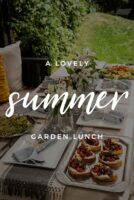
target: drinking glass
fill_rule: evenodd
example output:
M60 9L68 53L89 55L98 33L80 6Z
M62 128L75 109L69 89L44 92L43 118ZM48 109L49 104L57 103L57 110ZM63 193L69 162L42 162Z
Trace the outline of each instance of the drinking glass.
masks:
M71 110L69 110L63 115L62 116L59 112L58 117L58 125L60 129L63 133L67 133L73 130L74 124L73 114Z

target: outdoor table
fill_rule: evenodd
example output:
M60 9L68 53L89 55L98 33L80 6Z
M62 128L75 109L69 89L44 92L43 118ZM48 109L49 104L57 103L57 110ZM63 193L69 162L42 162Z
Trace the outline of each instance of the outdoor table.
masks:
M81 199L85 200L89 199L98 200L96 199L103 200L127 200L130 194L130 200L134 200L134 170L132 173L132 186L127 188L125 192L121 193L113 193L102 191L87 189L78 188L76 187L66 186L60 183L56 178L55 173L54 174L48 186L46 194L46 199L49 200L81 200ZM134 90L134 81L132 81L132 86L130 95L129 100L127 112L127 116L122 128L120 131L107 129L99 129L104 133L110 135L115 135L127 137L131 138L133 141L134 137L134 131L133 133L134 127L134 112L133 108ZM0 161L0 176L1 178L4 171L4 175L5 177L10 168L9 166ZM13 197L6 195L2 195L1 193L0 200L11 200L9 199L17 200L21 199L26 200L31 199L24 196L21 198L13 196ZM60 68L56 73L52 75L53 79L55 77L59 77L67 75L67 74L63 73L65 72L63 68ZM58 170L59 166L64 162L66 152L65 152L56 170ZM70 146L69 146L67 151L71 151ZM36 89L34 93L36 93Z

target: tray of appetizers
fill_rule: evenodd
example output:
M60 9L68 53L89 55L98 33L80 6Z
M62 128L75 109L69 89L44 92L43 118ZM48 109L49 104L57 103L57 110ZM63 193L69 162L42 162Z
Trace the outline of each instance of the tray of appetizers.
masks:
M119 79L130 79L130 80L134 79L134 66L119 65L115 64L117 65L110 65L105 67L99 71L99 74L101 78Z
M81 140L78 139L73 141L72 145L66 155L65 161L59 169L56 175L57 179L62 183L66 185L77 187L94 189L106 191L111 192L121 192L125 191L126 187L131 183L132 160L133 150L133 144L132 140L126 137L104 136L102 140L95 139L89 138L85 138Z

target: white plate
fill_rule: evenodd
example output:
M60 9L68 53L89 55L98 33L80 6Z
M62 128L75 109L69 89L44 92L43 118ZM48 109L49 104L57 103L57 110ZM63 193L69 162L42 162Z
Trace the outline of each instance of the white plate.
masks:
M12 156L12 154L19 150L23 149L24 148L28 147L28 143L26 141L26 136L22 136L22 137L17 140L17 141L5 155L2 159L3 162L6 163L21 165L37 167L46 168L55 169L57 166L64 152L68 145L70 140L63 140L65 139L60 140L56 140L53 144L49 146L41 152L39 154L43 159L44 157L45 162L41 164L41 163L36 164L20 163L15 160Z

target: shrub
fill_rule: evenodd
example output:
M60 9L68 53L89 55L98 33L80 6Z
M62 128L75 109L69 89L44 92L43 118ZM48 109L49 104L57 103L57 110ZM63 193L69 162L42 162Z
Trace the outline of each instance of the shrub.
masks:
M12 13L12 18L10 22L10 26L15 33L15 39L18 40L18 39L22 41L22 54L25 56L48 56L49 60L52 61L62 58L70 51L73 41L75 37L75 29L79 24L83 15L87 12L87 0L65 0L67 1L59 0L14 0L12 6L14 9Z

